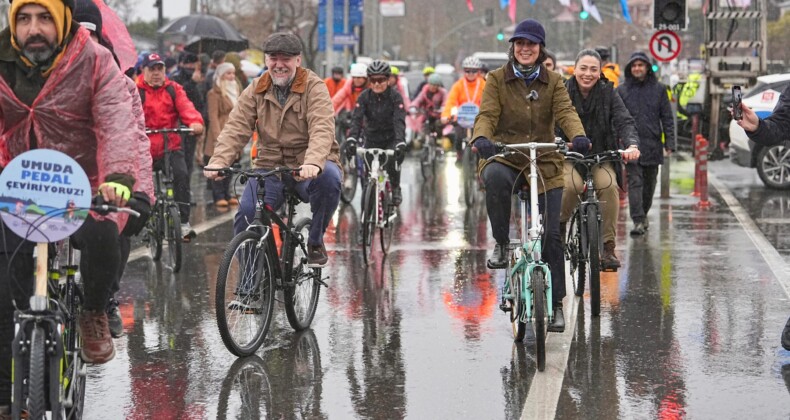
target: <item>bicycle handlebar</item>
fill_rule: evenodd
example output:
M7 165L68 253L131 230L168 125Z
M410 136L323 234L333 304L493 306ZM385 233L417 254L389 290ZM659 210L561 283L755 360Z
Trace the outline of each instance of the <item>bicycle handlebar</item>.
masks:
M298 176L301 170L300 168L278 167L270 171L262 172L255 170L247 170L230 167L223 168L204 168L205 171L210 171L219 172L220 176L224 177L233 174L238 174L246 178L264 179L268 177L280 174L290 174L293 176Z
M193 133L194 131L193 129L186 127L179 127L177 128L172 128L152 129L146 128L145 132L147 134L170 133Z
M571 151L567 151L563 154L570 160L581 163L598 163L610 161L618 161L622 160L622 154L626 152L625 150L619 149L617 150L610 150L588 155L584 155L580 153Z
M123 213L136 217L140 217L140 213L128 207L120 207L112 205L106 203L101 195L96 195L92 200L91 207L88 209L102 215L106 215L112 212ZM131 198L127 201L127 205L128 205L137 201L137 198Z

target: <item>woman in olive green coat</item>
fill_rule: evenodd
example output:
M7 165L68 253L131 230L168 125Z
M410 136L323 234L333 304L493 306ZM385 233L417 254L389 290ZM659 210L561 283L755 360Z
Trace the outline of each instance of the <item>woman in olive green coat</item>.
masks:
M510 40L509 63L489 73L479 114L476 119L472 143L482 158L486 159L497 153L493 142L512 143L539 142L553 143L555 123L570 139L586 139L584 130L559 74L549 71L541 64L545 59L545 30L539 22L528 18L517 26ZM551 270L554 316L548 331L564 332L564 318L562 310L562 300L565 295L564 257L559 227L559 220L564 183L563 168L563 156L555 151L539 151L537 165L542 182L539 186L539 207L544 219L543 255ZM527 159L518 153L504 158L496 158L489 162L483 161L480 172L485 185L487 209L496 245L492 256L488 261L489 269L506 268L512 191L517 191L526 183L529 170Z

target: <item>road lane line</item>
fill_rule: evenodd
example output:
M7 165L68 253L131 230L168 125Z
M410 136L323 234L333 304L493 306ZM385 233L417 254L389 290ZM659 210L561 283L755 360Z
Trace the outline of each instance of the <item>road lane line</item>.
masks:
M759 251L773 273L776 280L783 289L786 295L790 298L790 269L782 257L775 248L767 239L754 221L725 184L718 179L710 170L708 173L708 180L716 189L745 230L747 234Z
M583 303L580 297L575 296L573 284L568 261L565 265L566 273L566 288L568 292L563 304L564 308L571 309L565 313L566 323L566 330L562 333L548 333L546 344L546 369L542 372L537 371L530 385L521 418L526 419L555 419L556 411L561 392L577 321L578 306Z
M198 234L202 233L229 221L233 219L235 212L228 212L207 221L199 224L193 227L193 230ZM129 262L148 256L149 252L147 246L140 246L131 251L129 257Z

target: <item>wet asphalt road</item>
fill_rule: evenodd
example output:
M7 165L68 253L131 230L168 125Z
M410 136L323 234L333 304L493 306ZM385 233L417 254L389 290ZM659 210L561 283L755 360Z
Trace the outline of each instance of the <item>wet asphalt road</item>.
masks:
M782 375L790 355L778 346L778 335L790 312L787 297L762 255L715 192L713 211L695 212L683 164L673 165L673 198L655 201L647 236L630 239L625 208L620 217L618 248L622 269L602 275L602 317L591 319L587 297L579 306L575 330L566 349L567 366L536 373L533 342L514 344L507 316L497 309L503 273L488 270L484 264L492 244L484 208L479 205L468 210L459 197L458 171L452 164L444 165L435 185L423 183L413 160L407 160L403 177L404 200L391 256L364 268L357 238L358 201L339 210L325 238L330 252L329 289L323 289L312 330L296 334L289 328L282 306L275 307L276 321L257 357L238 360L223 347L214 319L213 292L218 261L231 235L229 213L221 214L203 202L202 181L193 179L199 203L193 210L193 226L205 220L229 220L200 234L187 248L187 262L179 275L145 257L129 263L119 297L127 335L116 341L116 360L89 370L86 419L340 418L393 419L402 418L507 419L530 415L525 401L550 379L562 384L559 394L545 401L561 419L612 418L783 418L790 416L790 395ZM753 198L762 185L735 176L734 194L756 212L771 207ZM781 213L763 212L768 226L779 228L774 244L788 256Z

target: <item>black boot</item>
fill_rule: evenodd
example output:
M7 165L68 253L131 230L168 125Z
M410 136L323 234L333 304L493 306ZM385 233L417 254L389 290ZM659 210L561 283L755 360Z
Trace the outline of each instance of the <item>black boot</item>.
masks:
M488 259L487 264L488 269L503 269L507 267L507 250L508 244L501 244L497 243L494 248L492 256Z
M402 200L402 195L401 188L399 187L394 187L392 190L392 205L394 206L398 206L401 204Z
M564 316L561 302L554 305L553 322L549 324L548 329L549 332L556 332L560 333L564 332L565 328L565 323Z

